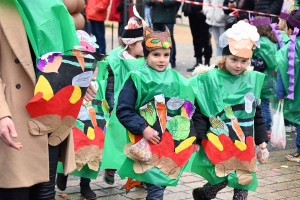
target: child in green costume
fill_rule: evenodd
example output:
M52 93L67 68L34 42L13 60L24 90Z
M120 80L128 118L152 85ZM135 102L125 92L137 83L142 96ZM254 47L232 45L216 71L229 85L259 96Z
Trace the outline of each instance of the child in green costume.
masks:
M169 29L163 32L155 32L150 27L146 27L144 31L145 42L144 43L144 53L148 67L130 73L119 95L116 107L116 116L120 122L127 130L118 133L117 139L113 140L111 145L118 145L122 148L112 154L118 159L123 155L124 159L118 172L121 178L130 177L142 181L146 184L148 193L146 200L162 200L164 191L166 186L175 186L177 183L188 161L194 150L195 132L192 124L190 120L194 111L194 104L190 101L193 95L191 90L188 86L187 81L184 77L174 70L167 67L169 62L170 52L172 45ZM109 122L112 123L113 115Z
M277 64L274 62L275 58L275 54L279 48L278 41L276 36L272 30L271 26L271 22L269 17L256 17L250 21L252 25L256 26L258 32L260 36L260 48L255 49L253 53L253 57L251 60L251 65L254 66L254 70L264 73L265 75L264 83L262 88L261 97L261 104L262 112L266 125L267 135L270 140L271 134L271 130L272 118L270 108L270 100L275 98Z
M196 110L193 116L193 120L198 140L201 145L199 151L192 162L191 170L205 178L208 182L201 187L193 190L193 198L197 200L202 199L214 199L219 191L228 186L234 188L234 194L233 199L247 199L248 194L248 190L255 191L257 185L256 174L256 163L254 146L254 142L258 145L260 149L265 149L262 144L268 141L264 122L259 104L259 100L264 79L264 75L262 73L249 70L249 63L252 56L252 51L255 47L259 47L259 36L256 27L242 21L240 21L220 36L219 42L223 49L222 56L217 63L217 69L214 65L209 68L201 66L194 71L194 75L199 74L190 80L191 85L196 98Z
M121 45L115 49L110 52L108 56L104 61L100 62L99 72L98 73L97 80L100 84L99 94L97 95L97 99L102 100L106 100L108 104L110 113L113 109L114 105L125 78L128 73L133 70L136 70L141 67L144 67L146 63L143 57L143 49L142 45L143 35L143 31L142 20L134 16L129 19L129 20L127 25L124 30L122 35L119 39ZM102 169L105 169L105 173L103 177L104 181L108 184L114 184L114 176L117 168L112 168L113 164L110 164L113 162L111 156L106 156L107 149L104 148L104 155L102 161ZM108 123L107 134L105 144L110 141L110 132L119 132L118 128Z

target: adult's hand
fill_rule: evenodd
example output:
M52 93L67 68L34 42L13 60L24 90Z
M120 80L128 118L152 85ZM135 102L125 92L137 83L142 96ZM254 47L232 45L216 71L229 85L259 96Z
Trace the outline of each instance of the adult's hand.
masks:
M228 6L230 8L236 8L237 6L236 2L235 1L231 3L229 1Z
M17 137L17 132L16 132L14 124L12 120L8 117L3 117L5 118L0 119L0 137L7 146L14 148L18 150L19 150L22 148L22 144L19 142L14 142L12 139L12 137L15 138Z

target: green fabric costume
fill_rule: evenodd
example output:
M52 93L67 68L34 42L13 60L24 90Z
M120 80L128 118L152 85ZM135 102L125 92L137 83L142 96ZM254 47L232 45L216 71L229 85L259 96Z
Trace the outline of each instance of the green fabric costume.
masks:
M72 54L65 52L73 49L75 45L79 45L79 41L76 34L75 25L73 20L62 0L41 1L33 0L14 0L21 16L23 20L27 34L35 54L37 58L47 53L52 52L61 52L65 55Z
M136 138L131 142L136 143L143 136L133 136L122 126L118 120L114 108L105 139L105 146L103 158L103 169L109 168L118 169L118 173L121 178L129 177L138 180L157 185L163 186L176 185L193 151L193 141L182 151L175 153L173 149L183 144L183 141L191 137L195 133L190 130L190 119L194 108L193 103L189 101L193 99L192 89L187 86L187 80L177 72L168 68L162 72L157 71L149 67L130 73L128 77L132 79L136 87L138 95L136 100L135 109L147 121L148 125L158 132L161 139L160 143L156 145L150 144L152 155L156 154L160 160L164 156L171 159L177 163L179 167L175 177L170 177L159 168L151 162L152 167L148 170L138 174L134 169L134 161L125 155L124 150L124 146L130 142L129 136ZM170 118L166 122L166 132L161 129L162 118L159 118L160 115L154 102L154 96L164 94L165 102L165 110ZM172 96L177 102L181 102L176 109L171 108ZM190 105L189 109L184 112L182 110L185 105ZM187 113L188 117L184 117L183 113ZM147 105L145 109L140 107ZM114 130L110 131L113 126ZM104 162L105 158L108 162Z
M109 65L114 75L114 99L116 100L121 89L123 84L123 82L126 77L128 73L128 72L136 70L145 66L146 63L144 58L132 59L121 59L118 55L118 54L123 48L124 47L120 46L110 51L106 59L102 60L99 65L98 73L97 77L97 81L99 84L100 88L98 91L96 99L100 100L104 100L106 95L105 95L107 86L108 70ZM101 112L102 108L100 107L96 107L97 112Z
M279 47L277 43L272 42L268 37L264 36L261 36L263 37L260 37L260 48L256 48L253 53L253 56L258 57L264 60L267 66L264 72L263 73L265 74L265 78L261 94L261 99L267 99L274 98L274 97L276 93L276 77L277 65L275 61L275 54L277 51Z
M237 170L242 168L228 168L225 162L235 157L239 159L235 163L243 161L251 162L255 164L253 140L254 128L254 117L259 100L264 79L264 74L253 71L247 71L240 75L234 76L227 71L216 69L212 69L206 73L198 75L190 79L190 84L195 94L196 100L202 114L209 118L211 126L206 135L208 139L203 139L200 150L190 162L192 172L196 173L205 178L212 185L228 180L228 186L239 189L255 191L257 187L256 175L253 168L247 171L248 178L250 178L250 183L242 185L238 182ZM227 174L217 176L215 166L220 164L230 171ZM244 150L240 150L235 143L241 140L240 132L244 135L245 144L246 146ZM223 150L217 148L218 144L216 141L220 141ZM245 103L245 99L249 99L248 103ZM243 131L239 131L239 127Z
M285 98L284 101L284 106L283 110L284 114L284 118L288 120L293 123L300 125L300 79L299 81L300 74L300 69L298 65L300 61L299 53L300 45L300 37L296 37L296 44L294 56L295 56L294 63L295 63L294 70L294 100L289 99ZM288 55L290 42L289 42L276 53L276 61L279 67L280 72L285 90L286 94L288 94L289 80L289 75L287 74L288 68Z

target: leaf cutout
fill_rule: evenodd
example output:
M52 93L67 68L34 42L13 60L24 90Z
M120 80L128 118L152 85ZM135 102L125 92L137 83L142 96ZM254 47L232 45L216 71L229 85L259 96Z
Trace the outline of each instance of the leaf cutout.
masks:
M109 112L109 106L106 100L104 100L106 99L102 100L102 108L104 116L104 118L108 123L110 115Z
M149 125L153 126L156 121L156 112L153 105L151 104L153 103L149 103L140 108L140 115L146 120Z
M176 97L172 97L172 98L168 100L167 105L168 109L173 110L177 110L184 104L184 100Z
M84 132L84 123L82 121L78 120L76 120L75 126L83 132Z
M158 39L153 39L152 38L151 43L156 44L160 42L160 40Z
M183 116L175 116L167 122L166 126L167 128L170 132L171 133L174 140L182 140L186 139L189 135L190 131L190 122L188 118Z

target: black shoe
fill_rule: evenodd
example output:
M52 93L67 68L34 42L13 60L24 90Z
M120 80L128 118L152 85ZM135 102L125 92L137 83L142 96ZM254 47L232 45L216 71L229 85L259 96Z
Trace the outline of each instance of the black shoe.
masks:
M203 192L202 187L198 188L195 188L192 193L192 195L194 199L195 200L211 200L207 198L206 197L204 191Z
M56 182L57 188L62 191L64 191L66 189L67 181L68 176L64 176L64 174L58 173L57 172Z
M97 196L91 189L89 184L80 184L80 191L81 195L87 199L95 199Z

